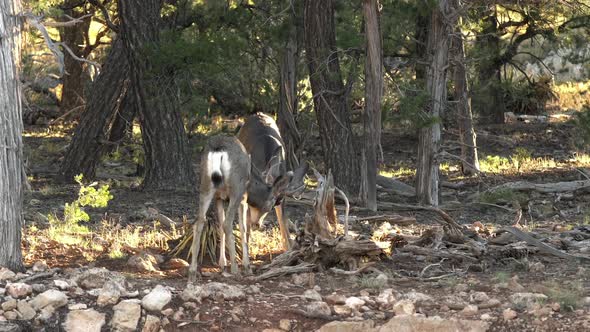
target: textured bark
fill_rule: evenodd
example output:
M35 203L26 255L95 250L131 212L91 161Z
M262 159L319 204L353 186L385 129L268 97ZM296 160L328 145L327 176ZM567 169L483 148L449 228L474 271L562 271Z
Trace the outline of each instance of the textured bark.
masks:
M446 69L448 62L449 48L451 32L453 32L452 24L446 21L450 15L451 7L449 0L440 0L431 13L428 35L427 53L429 66L426 77L426 88L431 98L424 111L437 121L432 124L419 130L419 140L417 166L417 178L416 191L419 202L427 205L438 206L439 202L439 162L437 158L441 142L441 127L440 118L446 104Z
M17 15L21 11L20 0L0 0L0 266L6 267L14 271L20 271L24 269L22 261L21 240L21 231L23 224L22 208L23 204L23 178L21 174L23 166L22 119L20 81L19 77L20 41L22 26L20 19Z
M304 27L306 53L314 102L314 108L317 117L326 170L332 169L336 186L345 191L348 197L358 197L360 184L360 171L359 162L353 144L354 137L352 132L346 92L341 75L335 37L334 0L306 0L304 11Z
M88 80L88 76L84 69L84 63L75 59L67 53L64 58L64 67L66 72L63 77L62 95L60 105L60 110L64 113L84 104L84 90L85 84ZM85 35L89 28L92 17L87 17L80 23L60 28L59 30L61 41L70 48L75 55L79 57L85 57L84 51ZM82 7L76 4L77 0L67 0L62 6L65 15L75 18L81 17L85 14ZM63 16L64 21L70 20L67 16Z
M469 88L465 64L465 56L463 39L460 28L457 28L452 42L453 46L453 55L455 64L454 68L455 96L455 100L457 103L457 120L459 128L461 148L462 172L465 175L472 175L479 172L479 164L476 140L476 134L473 125L473 119L471 105L471 99L469 95ZM454 0L458 7L459 0Z
M134 99L134 94L129 92L130 89L128 80L125 82L126 88L123 94L120 106L114 116L112 122L109 135L109 141L112 147L107 150L113 151L113 148L120 144L125 137L131 134L133 122L137 114L136 103Z
M103 143L106 139L110 121L120 106L122 95L125 89L125 81L129 75L129 68L122 39L118 38L113 42L113 45L101 72L93 84L91 89L92 93L88 95L88 100L86 109L82 114L78 125L61 167L61 176L64 181L72 182L75 175L83 174L86 179L94 179L96 172L96 168L105 149Z
M295 120L298 105L297 92L297 65L299 57L299 53L297 39L297 29L294 22L289 31L289 35L283 52L280 70L279 107L277 122L282 137L285 144L286 156L288 169L296 169L299 165L302 139Z
M383 91L382 46L379 19L378 4L378 0L363 0L363 6L365 25L366 52L365 73L365 99L364 122L364 155L363 162L366 162L366 166L362 168L367 172L361 175L367 179L364 182L364 192L360 194L364 198L365 206L373 211L377 210L376 180L378 167L377 152L380 147L381 131L381 102Z
M501 88L501 64L498 60L500 57L500 39L498 35L498 23L495 15L492 11L489 16L484 19L484 27L481 34L477 36L477 40L481 53L485 56L479 67L478 74L478 92L474 101L477 110L486 123L504 123L504 116L505 106L503 100Z
M159 40L160 14L162 2L158 0L118 0L120 28L130 67L131 92L133 93L142 129L142 135L145 154L145 175L143 183L143 189L185 189L192 188L195 181L193 171L190 165L190 151L188 147L188 141L178 107L173 79L165 74L158 75L150 74L150 70L154 69L149 58L144 55L144 49L148 47L157 47Z

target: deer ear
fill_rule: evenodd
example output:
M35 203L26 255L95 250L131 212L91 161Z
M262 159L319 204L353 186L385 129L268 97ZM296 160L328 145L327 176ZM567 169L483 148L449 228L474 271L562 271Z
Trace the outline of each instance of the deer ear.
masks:
M267 183L273 183L281 174L281 167L284 162L282 154L282 146L279 146L273 151L271 159L268 162L265 169L264 174L264 178Z

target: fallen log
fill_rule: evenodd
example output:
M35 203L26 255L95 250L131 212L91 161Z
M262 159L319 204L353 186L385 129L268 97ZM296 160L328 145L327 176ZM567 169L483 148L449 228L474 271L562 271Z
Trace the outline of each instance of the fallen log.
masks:
M558 193L578 190L590 187L590 180L579 180L577 181L562 182L548 183L538 184L525 181L519 181L506 183L489 189L483 192L493 192L506 189L510 190L525 191L537 191L543 193ZM481 193L473 195L476 196L482 195Z

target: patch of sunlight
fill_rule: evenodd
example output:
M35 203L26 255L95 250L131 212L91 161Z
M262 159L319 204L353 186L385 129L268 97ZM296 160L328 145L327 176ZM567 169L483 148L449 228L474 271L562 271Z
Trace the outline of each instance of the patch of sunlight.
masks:
M588 154L578 153L580 154L576 154L572 159L568 160L573 163L577 166L589 166L590 164L590 155Z
M587 95L590 90L590 80L585 82L567 82L560 84L555 85L553 88L554 93L558 96L558 104L561 109L569 109L580 110L584 104L588 104L588 99Z
M403 167L401 167L397 169L383 169L379 171L379 175L392 178L391 177L395 178L402 177L415 176L417 170L408 168L401 166Z
M264 231L256 230L252 231L250 235L249 242L249 253L253 259L264 256L268 254L273 255L271 254L276 253L282 251L282 240L279 228L274 226L272 229Z

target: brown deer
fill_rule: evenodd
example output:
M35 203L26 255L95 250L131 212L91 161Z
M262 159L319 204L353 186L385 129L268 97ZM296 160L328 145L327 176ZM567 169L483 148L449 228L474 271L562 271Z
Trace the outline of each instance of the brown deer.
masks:
M251 158L252 168L251 180L255 185L250 186L248 193L248 218L249 222L248 235L251 228L258 227L274 206L283 242L283 249L287 251L290 247L289 228L283 214L283 195L296 191L304 186L303 181L308 165L304 162L292 173L286 171L285 152L285 147L278 128L273 118L263 113L258 113L248 117L238 132L238 138L244 146ZM271 189L276 187L275 182L285 176L291 177L288 188L280 188L281 190L275 190L270 196Z
M252 166L250 157L244 146L237 138L228 136L218 135L210 138L201 158L200 173L200 186L199 209L197 220L193 227L192 259L189 270L189 281L194 282L197 276L199 251L201 246L201 237L206 219L206 214L213 199L215 199L216 213L218 219L220 252L219 257L219 266L224 270L227 265L225 250L229 250L232 274L238 273L236 258L235 241L232 231L236 213L238 213L239 227L241 235L242 255L242 265L246 273L251 273L247 240L247 229L257 221L251 221L248 215L248 202L251 201L264 209L268 206L274 206L291 181L293 173L289 172L275 177L270 185L256 172L252 172ZM276 163L269 163L269 169L263 170L262 174L275 173L271 169ZM224 211L224 203L227 199L229 201L227 211Z

